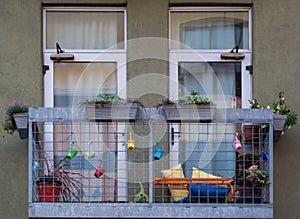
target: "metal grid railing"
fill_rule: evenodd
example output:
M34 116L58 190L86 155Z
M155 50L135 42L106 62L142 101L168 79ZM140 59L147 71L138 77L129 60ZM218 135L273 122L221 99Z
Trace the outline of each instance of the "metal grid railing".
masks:
M210 205L227 208L231 213L232 208L239 211L237 207L266 206L269 210L273 203L272 166L272 149L273 145L272 134L272 113L267 110L258 111L237 109L225 110L217 110L215 120L209 123L169 123L156 118L141 122L100 122L90 121L83 117L74 117L70 109L56 108L31 108L29 112L29 191L30 215L35 216L55 216L67 214L72 208L72 213L65 216L109 216L115 213L104 213L94 209L94 205L108 210L112 206L108 203L127 208L128 213L116 211L119 216L134 215L139 216L147 214L143 206L168 207L168 215L176 217L181 214L176 213L179 207L194 206L198 207ZM256 168L264 174L258 182L253 174ZM54 213L53 209L56 203L66 210ZM134 206L142 208L143 213L132 212ZM78 203L88 207L78 213ZM46 184L47 181L62 180L55 185ZM268 181L266 185L259 184L263 180ZM57 188L61 188L56 194L52 194ZM191 216L192 212L187 212L184 216ZM262 211L255 209L257 215ZM157 211L166 211L166 207ZM267 211L259 216L266 216ZM47 186L50 191L46 192Z

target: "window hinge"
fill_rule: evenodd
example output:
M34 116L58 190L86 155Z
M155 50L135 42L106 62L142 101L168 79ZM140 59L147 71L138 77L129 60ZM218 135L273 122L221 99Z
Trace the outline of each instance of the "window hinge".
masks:
M252 76L253 72L253 66L252 65L248 65L247 67L246 65L246 70L249 71L249 72Z
M43 65L43 75L45 75L47 70L49 70L49 66L47 65Z

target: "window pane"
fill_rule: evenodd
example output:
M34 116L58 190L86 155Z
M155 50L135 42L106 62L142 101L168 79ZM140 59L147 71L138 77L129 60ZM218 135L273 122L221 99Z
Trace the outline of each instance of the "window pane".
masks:
M94 99L99 92L112 93L117 93L117 63L74 63L67 63L62 62L54 64L54 107L70 107L73 105L77 105L84 101L88 99Z
M63 11L47 11L46 17L47 33L46 32L47 49L51 49L55 48L56 42L59 42L63 49L104 49L108 48L123 49L124 35L124 12L99 12L95 11L91 12L83 11L79 12Z
M215 98L214 103L219 98L224 98L227 106L231 107L232 96L238 97L238 107L240 107L241 93L241 63L239 62L185 62L180 62L179 65L178 78L180 86L179 87L178 92L179 97L181 96L188 95L190 91L197 91L201 96Z
M185 48L200 49L231 49L238 45L240 49L249 49L249 35L248 12L199 12L191 11L181 12L175 11L171 13L171 39L177 41L172 43L172 48L175 49ZM179 46L178 42L185 44L184 46Z
M216 123L208 125L206 124L193 125L187 124L181 124L180 147L180 163L184 163L186 177L191 177L193 167L199 168L209 173L225 177L231 177L235 175L235 160L236 152L232 148L231 144L227 143L231 141L232 136L225 136L223 137L221 133L235 133L236 126L228 124L224 126ZM197 91L201 96L210 98L214 104L217 104L219 99L224 98L227 107L231 107L232 96L237 96L238 102L236 107L240 107L241 87L241 62L235 62L180 62L178 74L179 82L179 97L181 96L188 95L190 91ZM213 135L204 134L208 130L213 130L220 134ZM211 138L216 141L212 143ZM221 104L220 108L225 108Z

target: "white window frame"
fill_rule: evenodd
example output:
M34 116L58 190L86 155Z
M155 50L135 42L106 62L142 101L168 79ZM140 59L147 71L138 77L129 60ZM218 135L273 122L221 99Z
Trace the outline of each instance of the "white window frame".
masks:
M178 85L173 81L178 82L178 66L179 62L186 62L184 61L193 62L234 62L234 60L222 60L220 55L223 53L229 53L228 49L213 49L209 50L193 49L171 49L172 40L169 40L169 79L170 77L169 86L169 98L174 100L178 100ZM249 71L245 70L247 65L252 65L252 23L251 8L247 7L232 7L228 8L224 7L171 7L169 11L169 39L171 39L171 12L184 11L202 12L209 11L224 11L228 12L241 11L248 11L249 29L249 49L240 49L239 52L245 54L245 58L243 60L237 61L242 63L241 69L242 85L242 108L249 108L248 100L252 98L252 76Z
M241 88L242 86L241 97L242 101L241 106L243 108L249 108L249 104L248 100L252 98L252 74L245 67L252 64L252 18L251 11L252 11L250 7L170 7L169 12L169 81L169 100L178 100L178 80L179 62L241 62ZM182 49L172 49L172 45L171 30L172 27L171 22L171 13L174 12L180 12L178 11L185 12L191 11L194 12L213 12L222 11L230 12L239 11L248 11L249 31L249 49L240 49L239 52L244 54L245 58L242 60L225 60L221 59L221 53L229 53L228 49L190 49L186 48ZM178 164L179 158L179 141L178 136L175 135L175 142L178 142L173 145L170 144L170 166L172 167ZM179 125L174 123L173 127L175 132L179 132ZM217 106L217 108L225 108L224 104L219 104L223 106Z
M69 49L64 52L74 54L74 62L84 61L85 62L97 61L98 62L117 62L117 94L126 99L127 92L126 91L126 83L127 79L126 74L126 62L127 40L127 16L126 9L121 7L119 8L88 7L66 7L45 7L43 11L43 43L44 65L49 66L49 70L46 73L44 77L44 107L54 107L53 78L53 62L50 58L51 54L57 53L55 49L46 49L46 15L47 11L97 11L101 12L110 11L120 11L124 12L124 49Z
M49 66L49 69L45 72L44 79L44 107L54 107L54 63L49 56L56 53L56 49L46 49L46 15L47 11L103 11L103 12L107 11L114 12L122 11L124 14L124 49L69 49L65 50L65 53L69 53L74 55L74 60L69 62L110 62L117 63L117 94L121 97L125 99L127 98L127 22L127 13L126 8L122 7L115 8L91 7L44 7L43 12L43 51L44 65ZM118 165L116 168L124 171L118 171L118 178L123 180L117 180L118 184L117 186L119 197L118 196L119 201L126 201L127 189L127 185L124 181L124 178L128 176L125 168L124 170L124 163L126 160L126 152L118 152ZM48 134L44 138L50 142L53 142L53 124L46 123L44 128ZM123 139L121 139L118 144L117 149L119 151L123 151ZM125 124L118 123L118 130L125 130ZM53 151L53 144L48 144L44 147L52 148L47 151ZM53 157L53 154L48 154L52 157Z

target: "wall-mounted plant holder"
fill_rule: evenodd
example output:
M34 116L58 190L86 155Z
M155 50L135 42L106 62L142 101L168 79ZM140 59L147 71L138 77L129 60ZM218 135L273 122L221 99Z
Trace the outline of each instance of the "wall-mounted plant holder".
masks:
M66 158L70 160L76 156L77 155L77 151L75 150L74 143L72 140L70 143L71 147L70 147L66 156Z
M134 151L135 146L135 142L132 138L132 134L131 131L129 135L130 135L128 142L127 141L127 145L128 151Z
M103 167L102 166L102 160L98 160L99 164L98 168L95 170L94 175L97 179L98 178L101 177L104 173L105 171Z
M156 146L154 154L154 160L160 160L163 155L164 151L160 148L158 146L158 142L156 142Z

